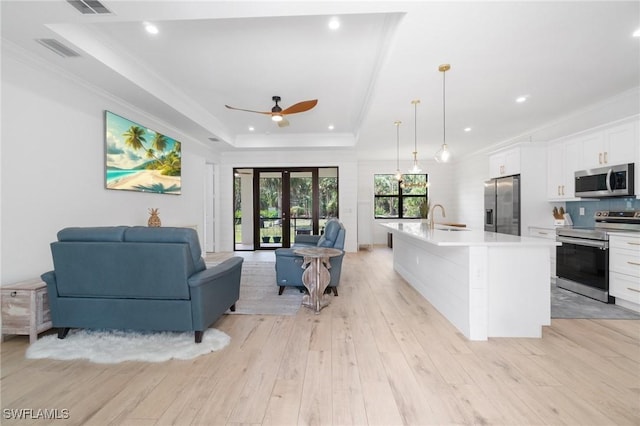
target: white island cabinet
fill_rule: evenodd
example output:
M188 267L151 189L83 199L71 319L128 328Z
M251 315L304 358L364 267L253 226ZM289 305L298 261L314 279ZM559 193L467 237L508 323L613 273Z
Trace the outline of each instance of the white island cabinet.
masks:
M560 244L552 240L532 238L438 226L431 230L424 223L392 222L381 224L393 233L393 249L394 269L470 340L486 340L490 337L542 337L542 326L550 325L550 277L549 248Z

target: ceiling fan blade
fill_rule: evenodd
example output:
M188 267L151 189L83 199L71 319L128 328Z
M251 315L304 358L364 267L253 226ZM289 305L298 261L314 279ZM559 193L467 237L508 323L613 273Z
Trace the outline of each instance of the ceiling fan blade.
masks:
M228 108L229 109L241 111L256 113L270 115L272 114L272 112L268 112L258 111L251 110L238 108L227 105L224 106Z
M315 107L318 101L317 99L313 100L309 100L300 102L293 105L289 107L282 111L282 115L298 113L307 111Z
M283 119L281 121L277 122L278 127L285 127L289 126L290 123L289 122L286 118L283 117Z

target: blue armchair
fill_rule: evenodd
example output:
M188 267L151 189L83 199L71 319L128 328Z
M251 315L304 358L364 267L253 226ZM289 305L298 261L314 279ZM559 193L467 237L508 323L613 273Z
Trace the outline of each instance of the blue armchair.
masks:
M344 250L345 234L345 228L339 220L335 219L331 219L326 223L323 235L297 235L295 243L291 248L280 248L275 251L276 261L276 280L279 287L279 294L282 294L286 286L291 286L303 288L302 275L304 271L302 268L303 257L294 253L295 248L312 246L334 248ZM337 287L339 284L342 264L344 253L339 256L330 258L330 271L331 280L327 289L332 291L336 297L338 294Z

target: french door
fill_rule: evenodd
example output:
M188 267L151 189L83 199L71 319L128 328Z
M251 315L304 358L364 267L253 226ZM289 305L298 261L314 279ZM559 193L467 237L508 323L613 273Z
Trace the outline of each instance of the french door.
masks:
M273 168L235 169L236 176L234 192L235 196L236 222L235 246L237 250L275 249L281 247L289 247L295 242L296 236L308 234L318 235L322 232L327 219L336 216L338 211L338 169L334 167L327 168ZM249 180L246 176L251 176L251 201L246 194ZM252 226L247 226L249 209L246 207L251 204ZM238 232L239 216L245 219L240 233ZM247 200L243 204L238 203L238 199ZM246 177L239 181L240 172ZM249 232L253 241L249 242Z

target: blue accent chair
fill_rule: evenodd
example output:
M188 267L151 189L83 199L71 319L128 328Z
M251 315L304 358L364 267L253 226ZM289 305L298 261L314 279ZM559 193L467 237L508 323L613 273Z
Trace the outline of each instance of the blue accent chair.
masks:
M53 327L58 328L58 337L63 339L71 328L151 330L160 331L195 331L195 343L200 343L205 330L229 309L234 310L239 293L243 257L234 257L208 269L202 258L197 232L193 229L164 227L156 228L119 226L114 227L65 228L57 234L58 241L51 243L54 270L40 275L47 285Z
M337 219L331 219L326 223L323 235L297 235L294 245L290 248L280 248L275 251L276 261L275 265L276 271L276 280L279 287L279 295L283 293L285 287L292 286L305 289L302 279L303 271L302 267L303 261L303 257L294 253L295 248L307 247L312 246L333 248L344 250L345 235L346 231L342 223ZM338 296L337 288L339 284L342 264L344 252L339 256L330 258L330 271L331 280L327 289L333 291L334 296Z

